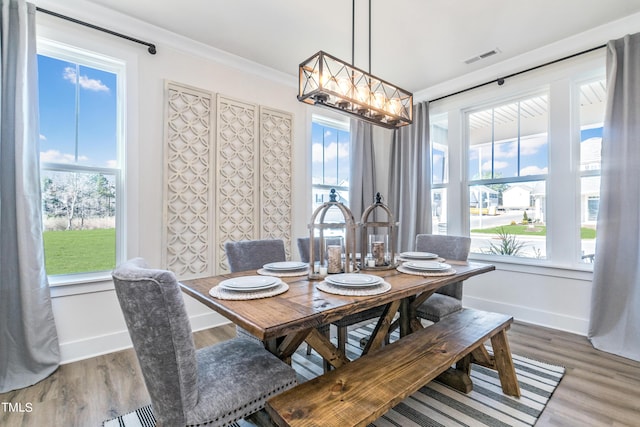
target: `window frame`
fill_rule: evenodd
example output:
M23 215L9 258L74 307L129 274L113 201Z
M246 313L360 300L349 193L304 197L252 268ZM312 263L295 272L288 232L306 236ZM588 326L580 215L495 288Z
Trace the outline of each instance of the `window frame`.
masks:
M37 41L37 54L113 73L117 75L116 98L116 150L117 168L60 163L40 162L40 171L92 173L112 174L115 178L116 200L115 224L116 240L115 261L116 265L122 262L126 256L125 230L126 226L125 217L127 196L125 179L126 143L126 91L127 61L110 56L45 38L39 37ZM51 288L69 285L80 285L111 280L111 270L54 275L47 276Z

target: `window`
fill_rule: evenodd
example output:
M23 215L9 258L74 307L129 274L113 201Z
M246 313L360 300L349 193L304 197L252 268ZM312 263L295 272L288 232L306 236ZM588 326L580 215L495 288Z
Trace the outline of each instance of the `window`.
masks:
M580 224L581 258L583 262L591 263L595 252L596 224L600 198L601 147L606 93L606 82L603 78L579 85L580 107Z
M348 206L350 170L350 138L349 123L314 115L312 119L312 189L313 199L312 204L313 210L329 200L329 191L334 188L338 195L338 200Z
M468 189L470 225L472 241L472 252L538 258L546 257L546 224L545 215L546 189L546 176L548 168L548 94L542 93L466 114L466 123L468 142Z
M39 70L40 162L46 272L51 276L85 275L112 270L116 264L121 245L120 227L122 191L122 106L123 64L113 60L77 50L44 42L39 45L38 65Z
M563 61L511 79L504 85L489 85L430 104L432 156L432 198L434 206L434 233L438 232L436 223L448 234L468 235L472 238L471 257L479 260L524 266L550 267L565 270L585 270L590 268L596 243L596 224L600 200L600 155L606 93L604 51L597 51L579 59ZM439 208L445 212L444 218L437 218ZM445 158L444 163L438 163L442 154Z
M430 119L431 166L432 174L431 207L432 205L432 234L447 234L447 188L449 168L448 163L449 159L448 148L448 120L447 115L440 115Z

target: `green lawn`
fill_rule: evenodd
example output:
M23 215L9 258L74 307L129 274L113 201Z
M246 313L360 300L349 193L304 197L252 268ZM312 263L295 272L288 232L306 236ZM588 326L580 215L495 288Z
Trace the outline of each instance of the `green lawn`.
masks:
M500 229L503 229L504 233L515 235L527 235L546 236L546 226L536 225L534 223L533 227L529 227L529 225L523 225L517 224L515 225L507 225L483 229L475 229L471 230L472 233L476 233L497 234ZM595 239L596 235L596 230L589 228L581 228L581 239Z
M47 231L43 233L44 242L46 271L48 275L57 275L83 272L104 271L112 270L115 266L115 228L108 229L75 230L63 231Z

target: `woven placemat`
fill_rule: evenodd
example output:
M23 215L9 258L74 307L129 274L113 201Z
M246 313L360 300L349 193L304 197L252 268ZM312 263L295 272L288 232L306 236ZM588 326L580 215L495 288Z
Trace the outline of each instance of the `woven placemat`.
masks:
M215 286L209 290L209 294L214 298L226 300L248 300L272 297L284 293L290 288L286 283L282 282L277 286L263 291L247 292L230 291L219 286Z
M323 281L316 285L317 289L328 293L346 296L362 296L375 295L387 292L391 289L391 285L387 282L384 281L379 284L373 286L350 288L351 287L338 286L325 281Z
M442 271L419 271L408 268L401 265L396 268L399 272L407 274L421 276L426 277L430 277L447 276L456 274L456 270L452 268Z
M296 271L282 272L278 272L262 268L257 270L257 274L266 276L283 277L292 277L308 275L310 270L307 268L303 270Z

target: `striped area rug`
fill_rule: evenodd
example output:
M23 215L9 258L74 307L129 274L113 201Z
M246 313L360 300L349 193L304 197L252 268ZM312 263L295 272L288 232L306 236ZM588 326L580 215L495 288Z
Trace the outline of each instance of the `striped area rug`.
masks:
M503 395L496 371L472 364L471 375L474 386L473 391L466 395L436 382L432 382L404 400L370 426L379 427L454 427L459 426L480 427L484 426L507 427L533 426L559 383L564 373L564 368L513 355L517 375L522 395L520 399ZM310 356L306 356L306 344L293 355L293 367L297 370L299 382L304 382L322 373L322 360L314 351ZM146 406L134 412L105 422L104 427L154 427L155 423L150 407ZM375 325L371 324L349 332L347 354L351 360L361 354L360 340L369 336ZM232 427L254 426L244 420ZM391 335L392 342L397 338L397 333Z
M520 399L504 395L496 371L473 364L471 375L474 387L472 392L465 394L434 381L410 396L372 424L377 427L405 427L418 426L439 427L470 426L474 427L491 426L533 426L542 412L565 372L564 368L513 355L513 358L522 395ZM299 376L299 381L305 381L322 373L322 359L314 353L307 357L305 350L306 346L302 346L293 357L294 365ZM370 336L375 324L370 324L349 332L347 354L351 360L361 354L360 343L361 339ZM398 339L397 330L391 337L391 341Z

